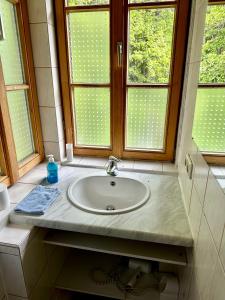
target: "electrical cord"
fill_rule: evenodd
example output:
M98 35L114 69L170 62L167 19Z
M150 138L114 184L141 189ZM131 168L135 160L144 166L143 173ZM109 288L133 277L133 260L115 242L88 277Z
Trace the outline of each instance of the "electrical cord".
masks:
M134 273L134 270L131 271L128 267L120 263L115 266L109 271L106 271L105 269L98 267L91 269L90 276L93 282L98 285L105 286L103 285L115 284L118 289L124 294L124 300L127 296L129 294L136 296L141 296L147 293L151 289L158 289L158 282L154 275L151 279L151 284L143 284L143 281L149 281L149 274L140 273L140 277L138 275L135 281L134 286L128 286L127 284Z

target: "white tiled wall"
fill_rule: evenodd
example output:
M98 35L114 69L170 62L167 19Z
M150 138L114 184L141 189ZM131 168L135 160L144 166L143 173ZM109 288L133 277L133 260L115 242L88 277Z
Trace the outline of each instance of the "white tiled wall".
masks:
M190 34L188 59L186 67L185 84L186 89L184 89L182 103L182 116L179 128L180 130L179 134L177 159L179 174L179 179L194 241L194 247L188 254L188 267L180 273L181 285L179 300L225 300L225 234L224 230L225 224L225 194L197 147L192 139L192 128L196 97L199 64L201 52L201 47L205 15L207 4L206 0L193 1L191 23L191 27L192 33ZM184 158L188 152L191 156L194 166L193 177L189 179L186 172L184 164Z
M63 121L61 102L60 86L59 81L58 69L57 52L54 23L53 0L28 0L28 8L31 36L32 44L37 88L42 126L44 147L45 149L45 154L54 154L57 160L61 160L64 156L64 152L65 144L64 140Z

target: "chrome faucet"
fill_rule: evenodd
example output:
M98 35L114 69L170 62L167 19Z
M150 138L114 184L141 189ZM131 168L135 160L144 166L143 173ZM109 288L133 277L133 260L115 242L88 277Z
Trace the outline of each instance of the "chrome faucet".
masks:
M118 174L118 168L117 163L121 160L113 156L111 156L110 155L109 160L106 170L107 174L111 176L117 176Z

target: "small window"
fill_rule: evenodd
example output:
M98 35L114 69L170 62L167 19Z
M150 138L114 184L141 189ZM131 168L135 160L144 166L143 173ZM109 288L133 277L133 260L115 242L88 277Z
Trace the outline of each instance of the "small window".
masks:
M173 160L180 99L185 57L189 10L189 1L183 0L175 1L91 0L55 0L58 41L67 142L72 142L74 146L74 153L80 155L107 156L111 154L125 158Z
M33 166L41 161L43 157L43 150L40 127L34 76L34 71L32 62L31 45L29 37L27 15L25 1L18 1L14 2L6 0L1 0L0 5L1 25L0 52L1 65L0 66L0 81L1 93L0 114L2 118L1 147L7 153L7 157L4 158L7 162L9 174L4 174L10 176L11 183L13 183ZM7 171L2 165L2 173Z
M199 84L197 94L195 115L193 131L193 136L199 148L206 157L209 162L217 163L225 161L225 38L225 1L218 1L215 3L209 3L206 16L205 27L204 42L202 50L202 56L200 68Z

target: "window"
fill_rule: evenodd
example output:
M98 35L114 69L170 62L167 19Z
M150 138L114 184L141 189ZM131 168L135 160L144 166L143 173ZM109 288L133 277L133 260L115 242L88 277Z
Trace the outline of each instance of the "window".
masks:
M67 142L74 143L74 154L83 155L108 156L112 154L124 158L173 160L180 100L183 71L185 56L185 46L188 25L189 1L182 0L178 1L102 0L61 0L55 2L61 77Z
M2 175L1 180L10 179L10 183L14 183L18 178L24 174L43 159L43 151L37 102L34 75L34 71L32 62L31 45L28 26L26 5L26 1L14 1L2 0L0 3L1 29L0 48L0 56L1 60L0 69L0 93L1 97L0 108L1 131L0 134L0 162Z
M216 163L225 162L225 38L225 1L211 1L208 6L206 17L205 26L204 42L202 50L202 57L200 67L199 85L197 95L195 117L193 131L193 136L199 148L205 155L208 162Z

